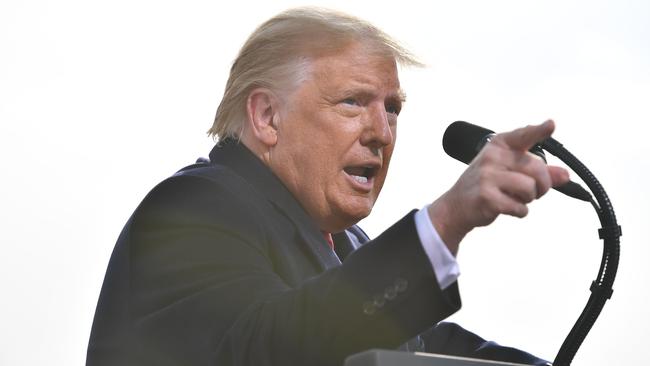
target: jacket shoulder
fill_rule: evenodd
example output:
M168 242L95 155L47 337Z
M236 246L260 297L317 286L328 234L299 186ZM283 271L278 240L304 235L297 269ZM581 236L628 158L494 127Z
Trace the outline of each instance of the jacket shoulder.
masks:
M257 217L268 215L267 211L270 207L266 199L241 177L225 166L215 165L196 164L183 169L156 185L146 196L135 211L131 223L131 229L143 230L147 231L181 226L214 229L241 235L250 234L252 238L261 235Z

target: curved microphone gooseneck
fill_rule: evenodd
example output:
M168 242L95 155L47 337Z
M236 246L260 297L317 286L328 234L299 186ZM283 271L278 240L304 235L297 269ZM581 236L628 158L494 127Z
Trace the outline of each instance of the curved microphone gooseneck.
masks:
M597 277L590 286L591 295L583 311L564 341L553 363L556 366L569 366L576 353L600 314L606 302L611 296L613 292L613 286L619 262L621 227L617 222L614 210L606 192L600 183L587 167L583 164L560 143L556 140L550 137L539 144L545 150L557 157L573 170L584 182L595 196L597 203L591 200L593 206L597 213L602 227L598 230L599 238L604 240L602 259Z
M605 190L589 169L555 139L549 137L532 148L531 152L544 158L539 152L544 149L561 160L581 178L595 197L595 201L588 192L577 183L571 182L555 189L571 197L590 202L596 211L602 227L598 230L599 236L604 242L603 254L597 277L590 286L591 295L583 311L564 341L553 362L553 366L566 366L570 365L576 353L600 314L606 302L611 296L613 292L613 286L619 262L621 227L617 222L614 210ZM493 135L493 131L466 122L458 121L451 124L447 129L443 137L443 147L450 156L468 164Z

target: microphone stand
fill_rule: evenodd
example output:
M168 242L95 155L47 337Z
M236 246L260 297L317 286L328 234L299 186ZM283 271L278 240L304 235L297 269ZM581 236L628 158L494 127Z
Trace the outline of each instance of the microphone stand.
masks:
M611 296L613 292L612 288L619 263L621 227L617 222L613 207L603 187L586 166L567 150L556 139L548 138L539 144L542 148L557 157L575 172L585 183L595 197L595 201L589 196L589 200L596 211L602 227L598 230L599 236L604 242L603 255L597 277L590 286L591 295L583 311L564 341L553 363L554 366L566 366L570 365L576 353L600 314L606 302Z

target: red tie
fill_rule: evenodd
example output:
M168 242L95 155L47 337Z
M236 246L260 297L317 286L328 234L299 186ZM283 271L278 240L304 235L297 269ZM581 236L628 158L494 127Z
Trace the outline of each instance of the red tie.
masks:
M330 248L334 251L334 244L333 239L331 233L322 231L322 233Z

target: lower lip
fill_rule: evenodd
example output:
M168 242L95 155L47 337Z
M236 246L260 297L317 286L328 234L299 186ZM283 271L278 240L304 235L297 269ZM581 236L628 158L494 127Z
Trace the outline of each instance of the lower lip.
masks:
M368 193L372 190L373 186L374 177L372 177L368 178L367 182L363 183L360 182L347 173L343 172L348 180L355 190L362 191L360 192Z

